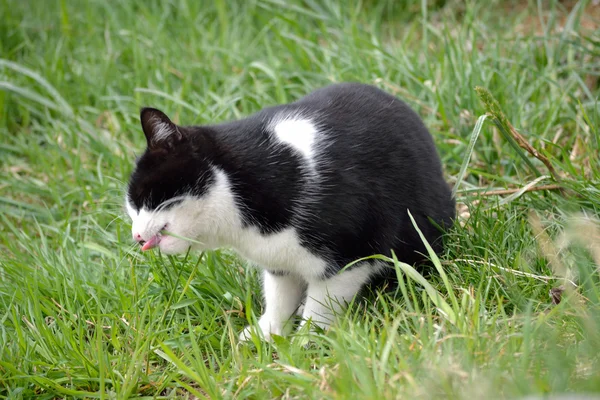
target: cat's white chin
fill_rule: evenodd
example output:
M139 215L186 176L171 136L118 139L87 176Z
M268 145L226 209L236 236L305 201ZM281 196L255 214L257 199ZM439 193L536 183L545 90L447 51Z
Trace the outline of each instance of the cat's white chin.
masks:
M165 236L162 237L160 242L157 247L159 248L162 253L172 255L181 254L185 253L193 246L187 241L170 236Z

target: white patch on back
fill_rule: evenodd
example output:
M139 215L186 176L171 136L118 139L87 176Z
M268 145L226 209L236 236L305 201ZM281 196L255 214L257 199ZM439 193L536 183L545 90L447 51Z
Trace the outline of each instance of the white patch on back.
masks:
M314 147L317 136L319 132L312 120L295 115L276 117L271 123L271 128L278 140L283 143L288 145L301 154L307 161L309 165L314 166Z

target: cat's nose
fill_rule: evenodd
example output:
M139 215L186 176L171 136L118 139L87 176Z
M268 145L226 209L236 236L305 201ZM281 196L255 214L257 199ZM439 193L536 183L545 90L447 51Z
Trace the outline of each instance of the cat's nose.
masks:
M134 240L138 242L144 242L144 241L140 234L138 233L134 233L133 236Z

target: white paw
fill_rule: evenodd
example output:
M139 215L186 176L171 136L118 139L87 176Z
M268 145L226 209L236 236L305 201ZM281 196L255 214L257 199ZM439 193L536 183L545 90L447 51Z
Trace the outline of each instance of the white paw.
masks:
M271 341L271 334L282 335L282 325L280 322L274 321L264 316L259 319L258 326L261 332L256 332L256 327L251 325L246 327L239 335L239 339L242 341L250 341L252 337L252 333L259 336L265 341Z
M270 333L260 332L256 332L255 327L253 326L246 326L240 334L239 336L239 340L242 341L251 341L253 332L255 336L260 336L258 337L264 338L265 341L270 341Z

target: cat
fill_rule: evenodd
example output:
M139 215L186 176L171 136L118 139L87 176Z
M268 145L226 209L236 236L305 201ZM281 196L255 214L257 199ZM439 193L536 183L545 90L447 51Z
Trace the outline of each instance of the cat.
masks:
M444 181L441 162L432 137L419 116L403 101L373 86L359 83L338 83L319 89L292 103L268 107L244 119L206 126L181 126L174 123L162 112L153 108L143 108L139 116L148 147L137 161L129 182L126 198L127 211L132 220L133 239L142 245L142 250L157 248L165 254L185 253L190 249L232 248L244 258L263 269L264 312L258 322L259 332L254 332L264 339L289 333L289 321L303 301L302 324L308 321L325 330L334 320L334 315L370 281L392 270L380 261L362 261L341 271L348 264L360 258L376 254L391 255L392 249L401 261L415 265L425 260L426 250L409 218L408 210L437 253L443 250L442 227L451 227L456 213L449 185ZM253 329L250 325L240 335L241 339L250 339Z

